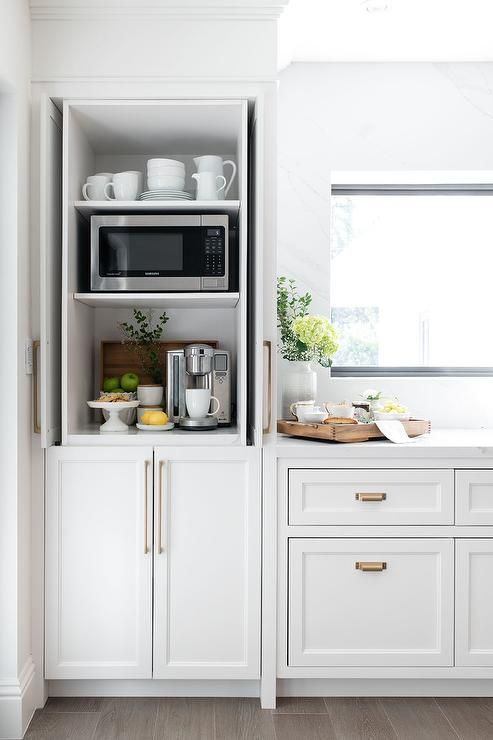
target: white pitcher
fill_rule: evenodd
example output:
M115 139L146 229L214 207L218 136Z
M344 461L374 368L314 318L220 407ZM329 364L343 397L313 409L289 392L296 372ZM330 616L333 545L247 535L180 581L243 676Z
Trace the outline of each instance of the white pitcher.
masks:
M223 199L223 192L226 185L226 181L225 177L221 175L217 175L213 172L203 172L199 173L194 173L191 177L197 181L197 185L196 200L216 200Z
M227 160L223 161L222 157L215 155L205 155L203 156L195 157L194 162L197 168L197 173L208 172L212 172L219 176L224 176L223 167L226 165L231 165L232 169L231 178L225 187L224 192L220 195L218 199L225 199L236 176L237 170L236 164L231 160Z

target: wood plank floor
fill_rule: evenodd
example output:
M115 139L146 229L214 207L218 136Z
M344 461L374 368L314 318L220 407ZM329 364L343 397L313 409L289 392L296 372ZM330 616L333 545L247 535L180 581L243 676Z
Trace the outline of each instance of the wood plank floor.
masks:
M424 740L444 740L460 738L464 740L493 740L493 698L279 698L276 710L261 710L257 699L151 698L50 698L44 708L36 712L25 736L26 740L387 740L395 739Z

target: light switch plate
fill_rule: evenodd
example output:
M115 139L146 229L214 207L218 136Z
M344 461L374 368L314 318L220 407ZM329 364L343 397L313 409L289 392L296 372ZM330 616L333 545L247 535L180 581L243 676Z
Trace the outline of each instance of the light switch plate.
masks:
M32 375L33 371L33 340L30 338L26 338L25 341L24 362L25 366L25 375Z

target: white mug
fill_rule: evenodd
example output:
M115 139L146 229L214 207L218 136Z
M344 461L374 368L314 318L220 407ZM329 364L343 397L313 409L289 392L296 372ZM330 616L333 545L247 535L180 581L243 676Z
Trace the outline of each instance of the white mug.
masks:
M211 391L208 389L186 389L185 396L187 410L188 414L191 419L201 419L210 416L216 415L220 409L220 403L218 399L211 395ZM211 401L216 401L217 407L213 412L209 412L210 405Z
M330 416L342 418L354 418L354 414L355 410L352 404L341 403L325 402L324 407L327 411Z
M114 199L127 201L136 200L143 190L143 173L136 171L125 171L113 175L113 180L105 185L104 190L104 194L106 199L110 200ZM113 198L108 194L111 188L114 194Z
M229 181L225 187L224 192L219 194L219 199L223 199L226 198L233 182L236 176L237 170L236 164L231 160L223 160L222 157L215 155L206 155L194 158L194 162L197 168L197 173L208 172L213 172L217 175L223 176L223 169L225 165L230 165L232 168L232 173Z
M226 183L225 177L221 175L217 175L213 172L203 172L199 173L194 173L191 177L197 181L197 187L196 200L219 200L219 193L224 190Z
M105 186L111 183L112 175L108 173L101 173L99 174L87 177L86 183L82 186L82 194L85 200L90 200L101 201L105 200Z

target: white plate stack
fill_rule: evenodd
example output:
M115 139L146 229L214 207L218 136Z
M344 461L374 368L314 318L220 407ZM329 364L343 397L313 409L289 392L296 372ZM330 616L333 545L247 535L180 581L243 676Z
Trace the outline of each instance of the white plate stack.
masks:
M154 158L147 161L147 178L148 190L141 194L140 200L192 200L192 195L184 190L185 180L185 167L184 163L177 160L162 158Z

